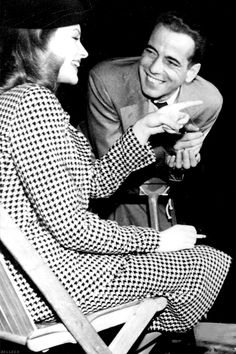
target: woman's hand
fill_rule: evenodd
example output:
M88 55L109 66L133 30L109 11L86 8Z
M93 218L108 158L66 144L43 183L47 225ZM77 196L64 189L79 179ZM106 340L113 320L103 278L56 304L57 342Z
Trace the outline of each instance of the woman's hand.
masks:
M160 242L158 250L159 252L163 252L176 251L184 249L189 249L194 247L198 238L205 238L205 235L201 235L197 233L196 229L192 226L186 225L175 225L164 231L160 232Z
M182 112L181 110L188 107L198 105L204 103L198 100L196 101L189 101L171 104L165 106L161 108L157 111L150 113L135 123L133 127L134 133L141 144L145 145L152 134L153 135L159 133L167 132L172 134L174 133L178 133L181 128L188 122L190 117L186 112Z

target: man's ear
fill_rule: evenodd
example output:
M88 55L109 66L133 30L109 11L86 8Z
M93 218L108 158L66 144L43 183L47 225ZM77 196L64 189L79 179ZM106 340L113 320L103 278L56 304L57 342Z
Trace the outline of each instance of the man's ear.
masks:
M185 81L188 83L192 82L195 78L200 70L201 66L201 64L199 63L195 63L197 64L194 64L188 69Z

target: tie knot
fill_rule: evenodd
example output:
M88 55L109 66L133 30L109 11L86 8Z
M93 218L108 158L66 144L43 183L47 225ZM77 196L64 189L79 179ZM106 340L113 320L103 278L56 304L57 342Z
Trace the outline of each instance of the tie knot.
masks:
M162 108L162 107L167 105L167 102L158 102L158 101L154 99L153 101L152 99L152 103L159 109Z

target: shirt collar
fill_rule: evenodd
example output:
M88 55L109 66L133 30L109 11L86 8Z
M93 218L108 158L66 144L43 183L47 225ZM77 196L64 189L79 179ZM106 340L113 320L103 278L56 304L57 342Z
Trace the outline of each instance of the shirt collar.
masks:
M176 88L178 89L164 102L167 102L168 106L170 104L173 104L175 102L180 90L180 88Z

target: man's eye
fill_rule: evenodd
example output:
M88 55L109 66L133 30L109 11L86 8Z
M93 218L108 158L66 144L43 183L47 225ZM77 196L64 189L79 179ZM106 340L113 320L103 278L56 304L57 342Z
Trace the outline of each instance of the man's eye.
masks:
M171 67L172 66L178 67L179 66L178 63L177 63L173 61L169 60L168 63Z
M77 37L72 37L74 40L78 41L80 39Z
M146 52L146 53L155 55L155 52L150 48L145 48L144 52Z

